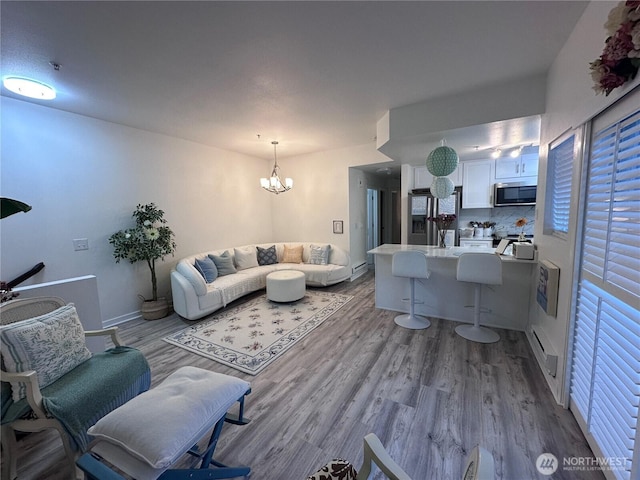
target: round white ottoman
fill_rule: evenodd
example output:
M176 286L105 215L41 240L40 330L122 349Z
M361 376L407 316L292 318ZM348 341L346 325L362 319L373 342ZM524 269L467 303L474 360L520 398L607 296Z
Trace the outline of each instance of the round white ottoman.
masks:
M293 270L281 270L269 274L266 278L266 291L267 299L276 302L292 302L300 299L304 297L306 292L305 285L305 273Z

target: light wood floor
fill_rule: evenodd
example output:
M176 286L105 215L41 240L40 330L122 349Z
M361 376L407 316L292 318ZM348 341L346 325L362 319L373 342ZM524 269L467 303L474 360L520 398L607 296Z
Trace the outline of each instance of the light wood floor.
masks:
M191 365L244 378L252 383L252 393L247 399L247 414L253 421L245 427L226 425L217 450L217 459L230 465L250 464L254 480L302 480L333 457L345 458L359 465L362 459L362 437L375 431L391 454L414 480L460 478L466 456L477 443L494 453L496 478L508 480L549 479L536 471L535 460L541 453L550 452L560 459L593 455L570 412L557 406L546 384L523 333L500 330L501 341L490 346L469 342L454 334L455 323L434 318L429 330L411 331L394 325L395 313L374 308L374 278L372 272L357 280L333 286L328 290L354 295L354 299L255 378L162 341L163 336L192 324L174 315L158 321L134 321L119 327L124 342L142 350L151 364L154 386L181 365ZM20 441L22 451L18 462L20 479L59 479L65 477L62 448L55 434L32 434ZM599 472L565 472L558 469L552 479L603 479Z

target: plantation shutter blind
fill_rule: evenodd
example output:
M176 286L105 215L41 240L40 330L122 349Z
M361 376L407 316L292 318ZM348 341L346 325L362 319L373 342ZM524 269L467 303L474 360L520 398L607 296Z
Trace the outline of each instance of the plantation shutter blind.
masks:
M571 136L558 145L550 149L550 162L552 166L551 191L551 212L552 234L563 237L567 236L569 225L569 215L571 204L571 194L574 150L575 134Z
M640 260L638 253L640 230L640 212L638 207L640 187L640 113L636 113L622 122L597 133L592 144L592 150L587 201L583 267L587 272L605 281L608 287L619 287L638 296L640 276Z
M583 231L584 235L577 300L571 375L571 408L578 410L587 431L605 456L624 460L624 465L610 471L616 478L630 480L632 471L637 475L639 466L633 464L638 455L636 445L640 399L640 117L639 110L620 121L595 131L591 141Z

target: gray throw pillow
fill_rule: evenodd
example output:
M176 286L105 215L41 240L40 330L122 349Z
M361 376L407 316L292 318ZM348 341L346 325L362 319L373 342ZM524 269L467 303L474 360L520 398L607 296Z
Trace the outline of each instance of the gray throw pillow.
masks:
M228 250L221 255L217 255L209 254L209 256L214 262L218 272L218 276L222 276L236 273L237 271L234 265L233 257Z
M330 245L319 246L317 245L311 245L310 248L309 263L319 265L327 265L328 261Z
M213 260L207 256L202 259L195 259L195 267L198 271L203 277L207 283L212 283L218 276L218 271L216 266Z
M259 266L266 265L277 264L278 262L277 256L276 249L275 245L270 246L272 247L264 248L257 246L257 258Z

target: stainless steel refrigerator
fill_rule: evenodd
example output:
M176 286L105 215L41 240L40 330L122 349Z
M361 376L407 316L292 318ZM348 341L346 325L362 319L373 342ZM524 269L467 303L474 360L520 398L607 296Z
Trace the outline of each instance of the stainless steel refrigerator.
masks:
M453 231L453 243L447 241L447 246L459 245L458 221L461 202L461 187L456 187L453 194L448 199L438 199L432 196L428 189L424 190L414 190L409 195L409 206L408 211L409 217L408 226L409 230L408 235L408 244L417 245L439 245L437 228L435 222L427 220L430 217L434 217L442 213L455 214L457 218L448 229Z

